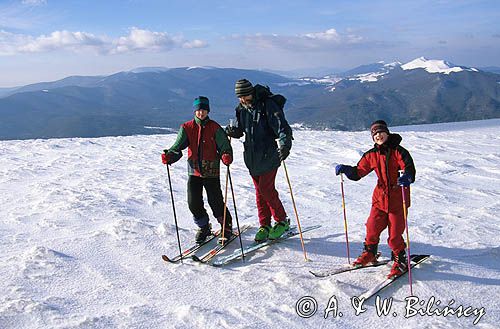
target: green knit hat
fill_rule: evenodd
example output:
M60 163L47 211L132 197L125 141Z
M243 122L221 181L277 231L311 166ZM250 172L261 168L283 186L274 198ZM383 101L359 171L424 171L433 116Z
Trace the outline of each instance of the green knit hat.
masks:
M209 113L210 109L209 104L209 100L207 97L203 96L200 96L196 98L193 103L193 107L194 111L202 109L203 110L207 110Z

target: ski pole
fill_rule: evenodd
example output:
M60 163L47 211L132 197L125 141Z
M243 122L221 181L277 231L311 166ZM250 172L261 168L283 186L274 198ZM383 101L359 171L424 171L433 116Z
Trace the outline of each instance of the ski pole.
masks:
M169 185L171 197L172 205L173 209L174 221L175 222L177 238L180 256L181 263L183 263L182 249L181 246L179 232L178 224L176 214L175 205L174 200L172 187L170 173L169 166L167 163L167 169Z
M242 241L241 237L241 233L240 228L239 221L237 213L237 209L236 204L234 192L231 175L230 173L229 166L228 166L227 170L229 178L230 185L232 194L233 204L234 208L235 216L237 227L240 244L241 252L243 262L245 259L245 258Z
M245 261L245 257L243 247L241 236L241 232L237 213L237 209L236 204L234 192L230 170L229 166L227 166L227 177L229 177L229 179L232 195L233 203L235 214L235 216L240 244L241 251L242 257L242 261ZM229 121L229 125L230 127L234 127L234 119L230 119ZM227 178L226 180L226 195L227 193ZM231 143L231 137L229 137L229 143Z
M344 180L342 172L340 175L341 181L341 185L342 205L343 210L344 226L345 231L346 245L348 262L350 265L350 252L348 234L347 222L346 213L345 199L344 192Z
M296 207L292 190L292 188L289 177L286 165L284 159L282 162L283 164L286 177L289 187L291 197L298 226L299 233L305 261L309 261L308 260L303 239L302 231L298 214Z
M226 220L227 210L227 200L228 186L229 166L227 166L227 170L226 174L225 185L224 205L223 223L222 227L221 238L222 245L226 244L225 243L224 237Z
M410 292L410 296L413 296L412 285L411 265L410 258L410 243L408 226L407 215L406 201L405 188L404 186L401 186L402 197L403 203L403 210L405 225L406 232L407 248L407 260L408 272L409 280ZM404 170L399 170L399 175L400 177L404 174Z

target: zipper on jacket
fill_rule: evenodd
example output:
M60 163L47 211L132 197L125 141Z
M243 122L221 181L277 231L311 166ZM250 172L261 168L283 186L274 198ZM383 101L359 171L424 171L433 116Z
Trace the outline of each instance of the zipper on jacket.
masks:
M389 173L389 163L391 152L391 150L388 146L387 150L386 159L386 167L387 185L387 191L388 201L389 199L389 198L391 186L390 178Z
M199 168L200 176L203 177L202 163L203 153L203 144L202 146L203 140L203 126L200 121L199 127L198 146L198 164Z

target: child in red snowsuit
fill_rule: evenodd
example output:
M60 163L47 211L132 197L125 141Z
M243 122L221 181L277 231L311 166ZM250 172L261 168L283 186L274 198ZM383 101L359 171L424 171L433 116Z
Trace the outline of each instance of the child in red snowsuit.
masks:
M402 191L400 186L404 186L406 207L410 207L410 192L409 185L415 181L415 167L410 153L400 145L402 139L399 134L391 134L384 120L376 120L370 127L372 137L375 144L373 148L364 153L356 166L336 165L336 176L343 172L349 179L357 181L374 170L379 178L373 193L371 211L366 223L366 235L363 253L353 262L355 266L363 266L376 261L378 245L381 233L387 226L389 231L388 245L392 250L392 258L394 262L389 277L400 274L405 271L407 267L405 249L406 245L403 238L405 227ZM404 174L398 178L398 170L403 170Z

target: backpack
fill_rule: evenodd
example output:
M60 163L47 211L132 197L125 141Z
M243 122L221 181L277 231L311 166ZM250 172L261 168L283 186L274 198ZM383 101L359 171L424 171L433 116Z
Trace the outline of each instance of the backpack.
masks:
M254 86L256 94L256 98L259 99L265 100L265 98L271 98L275 103L282 110L284 110L284 106L287 100L283 95L279 94L273 94L270 89L267 85L265 86L258 84Z
M255 90L256 99L262 102L265 106L265 100L269 98L279 107L282 112L283 112L285 104L287 100L283 95L279 94L273 94L268 86L265 86L257 84L254 86ZM292 132L290 126L286 123L288 131L289 129L291 139L293 139L291 132ZM268 126L267 128L270 134L274 134L274 131ZM266 117L266 111L262 112L262 117ZM280 136L274 136L277 138Z

